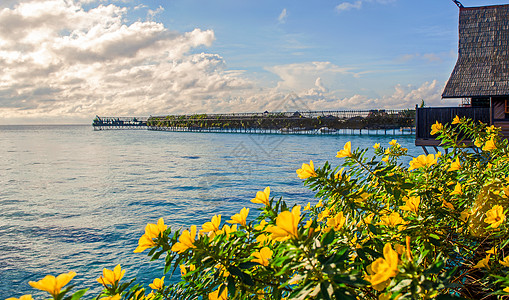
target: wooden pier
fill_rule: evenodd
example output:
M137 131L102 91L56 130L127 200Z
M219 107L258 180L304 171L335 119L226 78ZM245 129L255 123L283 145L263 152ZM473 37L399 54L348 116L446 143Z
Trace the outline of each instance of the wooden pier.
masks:
M180 115L152 116L148 118L133 117L129 118L107 117L95 117L93 124L95 130L112 129L143 129L159 131L209 132L254 133L293 134L413 134L415 110L346 110L344 111L323 111L289 112L242 113L220 114L202 114Z

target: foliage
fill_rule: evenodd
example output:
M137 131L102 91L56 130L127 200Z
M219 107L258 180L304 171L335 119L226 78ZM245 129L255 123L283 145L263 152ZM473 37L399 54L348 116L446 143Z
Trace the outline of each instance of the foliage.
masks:
M415 118L415 110L406 110L390 114L383 111L372 110L367 117L353 117L346 119L339 118L331 115L326 116L308 117L304 117L299 113L289 116L288 113L265 113L262 115L226 115L212 116L204 114L198 115L188 115L157 117L150 117L147 122L148 126L167 127L176 127L183 128L188 127L196 129L220 127L233 129L271 129L294 128L317 129L324 127L337 129L352 128L364 128L368 126L371 128L395 128L412 126Z
M374 156L368 157L368 149L352 149L350 141L336 155L344 160L342 166L333 166L328 162L316 169L312 162L303 165L296 173L320 200L314 205L290 205L283 199L270 196L270 188L258 192L252 202L259 206L256 218L248 222L249 209L245 208L224 223L218 214L200 227L174 231L160 219L157 224L148 224L135 252L147 251L152 260L161 259L167 276L180 271L182 280L175 284L165 285L164 278L156 278L150 286L151 292L139 285L131 286L133 281L120 282L123 275L119 265L113 270L105 270L98 280L105 288L97 298L132 299L401 299L501 299L509 295L509 263L507 222L505 217L509 200L509 149L507 141L499 135L499 128L456 117L451 125L434 124L432 130L442 142L445 152L411 158L410 166L400 162L408 152L393 139L386 148L378 144L374 145ZM77 300L85 293L83 289L72 296L64 297L52 289L55 299Z

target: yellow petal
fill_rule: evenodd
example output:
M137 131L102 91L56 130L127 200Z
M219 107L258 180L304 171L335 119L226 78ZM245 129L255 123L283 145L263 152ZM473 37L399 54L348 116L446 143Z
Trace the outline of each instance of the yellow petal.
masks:
M346 157L350 157L352 156L351 149L351 141L348 141L345 145L343 149L337 152L337 156L335 157L341 158Z

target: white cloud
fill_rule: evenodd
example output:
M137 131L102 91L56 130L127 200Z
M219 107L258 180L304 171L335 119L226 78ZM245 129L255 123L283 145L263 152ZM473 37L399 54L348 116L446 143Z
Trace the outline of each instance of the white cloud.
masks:
M316 89L311 94L310 90L301 92L296 95L312 110L319 110L364 109L410 109L424 101L427 106L456 106L460 103L455 100L441 100L441 94L445 84L440 84L435 80L432 81L423 83L421 86L403 85L399 85L394 86L393 93L389 95L383 95L379 97L370 97L360 94L356 94L350 97L342 97L330 92L322 92Z
M163 24L149 21L138 21L131 24L123 23L126 9L113 5L101 5L87 11L77 2L61 0L47 0L22 3L10 9L4 8L0 13L0 119L39 118L49 118L63 116L83 121L95 115L145 115L172 112L185 112L205 107L202 103L212 99L218 99L228 92L250 88L252 84L238 72L227 71L223 57L216 54L200 53L195 54L190 51L201 46L210 46L215 38L214 31L197 29L185 33L171 32Z
M337 5L335 8L338 13L354 9L361 9L364 3L376 3L384 5L396 2L398 0L358 0L354 2L343 2Z
M278 18L278 22L282 24L286 23L287 16L288 16L286 8L284 8L280 14Z
M363 1L359 0L355 2L344 2L336 6L336 8L335 8L337 12L347 11L353 9L360 9L362 6Z
M164 12L164 8L161 6L159 6L156 10L148 9L147 15L147 19L151 21L153 21L154 17L159 14L163 12Z
M304 88L312 88L316 86L313 84L318 77L322 77L335 78L343 76L351 77L355 75L351 68L342 67L335 65L330 62L311 62L307 63L300 63L284 65L280 65L267 68L265 69L279 76L282 80L278 82L277 88L283 91L296 90Z

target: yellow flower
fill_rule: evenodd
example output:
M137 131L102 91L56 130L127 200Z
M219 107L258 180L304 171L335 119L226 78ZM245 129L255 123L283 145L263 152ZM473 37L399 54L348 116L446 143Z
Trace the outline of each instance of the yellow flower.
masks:
M263 245L270 244L272 241L271 237L267 235L263 234L260 235L256 237L256 241L261 245Z
M370 213L370 214L366 216L363 220L363 221L367 226L367 224L371 224L372 222L373 217L374 219L374 213Z
M322 199L321 198L315 207L318 208L323 207Z
M56 277L51 275L47 275L42 279L36 282L32 281L29 282L29 285L37 289L48 292L55 298L57 297L60 292L61 288L67 284L77 274L71 270L70 272L61 274Z
M456 161L452 162L452 163L450 167L448 170L449 171L453 171L460 170L461 168L461 163L460 165L459 157L457 157Z
M120 264L116 265L113 270L111 270L104 268L103 271L103 276L99 277L97 281L107 287L108 284L114 287L118 285L118 283L124 275L125 274L125 270L121 270L121 268Z
M303 210L306 211L306 210L310 210L311 206L311 204L309 201L308 203L304 208Z
M163 278L156 278L154 279L152 284L149 284L149 288L150 287L154 290L158 290L163 288L164 284L164 280L165 276L161 277Z
M294 237L298 237L298 226L300 219L300 212L301 206L296 206L290 211L284 211L279 214L276 219L276 226L271 226L265 231L272 233L271 238L277 241L283 241L289 238Z
M486 212L486 217L484 220L485 223L491 224L491 228L497 228L503 223L505 219L505 215L503 211L503 207L499 205L496 205Z
M490 255L487 255L484 259L480 260L477 264L472 267L474 268L487 268L489 267L489 263Z
M488 254L494 254L495 256L496 252L497 252L495 247L493 247L489 250L485 252Z
M327 206L323 211L319 213L317 217L317 221L320 222L326 218L330 216L330 210Z
M338 231L343 227L346 220L346 219L343 214L343 212L339 212L337 215L332 218L328 218L327 222L327 226L334 228L335 231Z
M342 180L343 178L347 181L350 181L350 176L343 176L344 167L340 169L339 172L334 175L335 179L338 180Z
M309 165L304 163L302 164L301 168L296 170L296 172L299 178L301 179L305 179L311 177L316 177L317 175L317 174L314 169L314 165L312 160L311 159Z
M335 157L341 158L346 157L350 157L352 156L351 149L351 143L349 140L345 145L343 149L337 152L337 156Z
M27 295L24 295L19 298L15 298L13 297L5 299L7 300L33 300L32 296L29 294L25 294Z
M310 220L306 221L306 223L303 227L307 229L308 228L312 225L313 221L312 219L308 219Z
M400 255L402 255L405 251L406 250L405 246L404 246L400 244L395 244L394 246L394 250Z
M504 292L509 293L509 287L507 287L503 289Z
M255 257L256 258L251 261L253 262L257 262L264 266L268 266L269 262L269 260L272 256L273 252L270 248L266 247L263 247L259 252L255 252L251 255Z
M440 157L439 152L435 155L431 154L427 155L421 155L415 158L414 157L410 163L409 162L410 166L409 171L419 168L424 167L429 167L435 164L437 164L438 157Z
M121 298L120 294L114 294L116 295L104 297L100 298L100 300L120 300ZM143 299L143 298L144 297L140 298Z
M211 220L210 222L207 222L202 225L202 229L199 231L202 232L206 233L211 232L215 232L219 230L219 226L221 222L221 216L220 214L218 215L214 215Z
M196 266L193 264L191 264L186 270L186 266L181 264L182 265L179 265L180 270L181 268L181 276L185 276L187 274L188 270L191 271L192 271L196 270Z
M411 212L417 213L419 207L420 201L420 197L418 196L416 197L410 197L410 198L406 200L406 204L403 206L398 207L402 210L409 211L413 211Z
M464 222L467 222L468 218L470 217L471 213L468 209L465 210L460 213L460 220Z
M185 230L181 235L179 238L179 242L176 243L172 246L171 251L176 252L182 253L188 249L191 248L197 248L194 244L197 229L195 224L191 226L191 231Z
M386 155L385 157L382 158L382 161L386 163L388 163L389 159Z
M370 282L373 287L374 288L379 291L383 290L389 283L391 278L397 275L398 271L398 255L396 251L394 251L389 243L386 243L383 249L384 258L379 258L367 267L367 271L368 275L364 278Z
M264 220L262 220L259 225L255 226L254 228L255 230L259 230L259 231L264 229L265 225L269 224Z
M483 142L480 140L475 140L474 143L475 146L479 148L481 148L483 146Z
M491 151L497 149L496 145L495 144L494 138L493 137L489 140L488 140L482 148L483 151Z
M250 201L253 203L261 203L266 205L267 206L269 205L270 195L270 187L266 187L262 193L262 191L258 191L255 198Z
M208 298L210 300L227 300L228 293L228 289L226 288L224 288L220 296L219 293L220 288L213 292L209 293Z
M186 265L180 264L179 266L181 273L182 278L184 276L187 274L187 270L185 266Z
M400 224L402 224L404 223L402 218L401 218L400 214L396 212L393 212L389 215L385 215L380 218L381 220L381 224L384 225L392 227L394 227Z
M462 189L462 185L459 183L457 183L454 189L450 194L451 195L461 195L463 194Z
M490 135L491 135L495 134L498 128L493 125L490 126L486 128L486 132Z
M509 256L507 256L502 260L504 261L500 261L498 262L504 266L509 267ZM19 299L22 300L24 299Z
M456 115L453 120L451 124L460 124L461 122L460 118Z
M354 198L354 201L358 203L361 203L367 200L370 196L370 194L366 192L362 191L359 195Z
M389 144L389 145L393 146L397 144L397 140L394 139L390 141Z
M454 205L452 203L445 201L447 200L442 199L443 203L442 201L442 207L447 208L453 210L454 210Z
M222 264L220 263L214 266L216 267L214 268L219 269L219 276L226 277L230 276L230 274L226 267Z
M380 147L380 143L375 143L373 146L374 149L378 149Z
M430 133L432 135L434 135L443 129L443 125L437 121L436 122L436 123L431 126L431 130L432 129Z
M146 249L154 247L157 245L154 240L158 238L162 232L164 232L167 228L167 227L164 223L163 218L160 218L157 223L157 224L148 223L145 228L145 234L141 236L138 242L138 246L134 251L135 253L139 253L145 250Z
M235 224L230 227L229 225L225 224L221 230L216 231L214 235L213 235L210 237L214 237L215 235L226 234L227 239L231 233L237 231L237 224Z
M240 213L236 214L230 218L232 219L226 222L233 224L239 224L243 226L246 226L246 220L249 212L249 208L245 208L245 207L241 209Z

